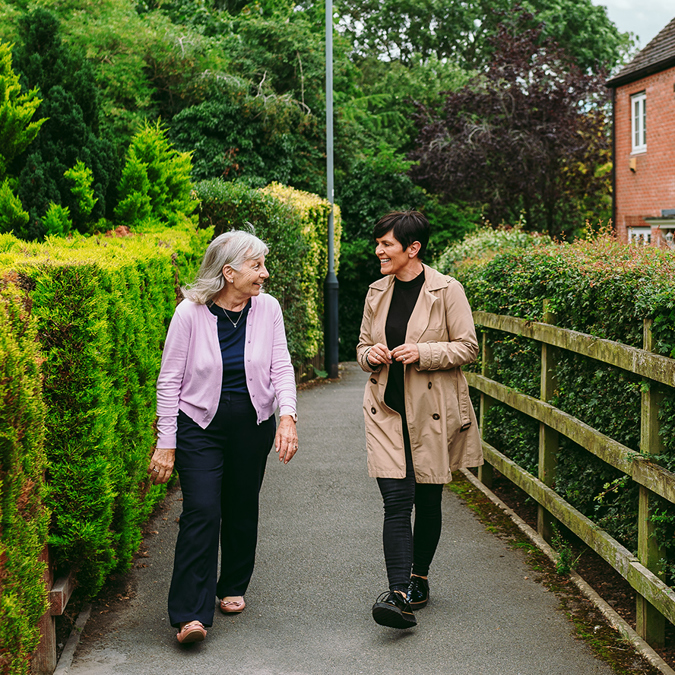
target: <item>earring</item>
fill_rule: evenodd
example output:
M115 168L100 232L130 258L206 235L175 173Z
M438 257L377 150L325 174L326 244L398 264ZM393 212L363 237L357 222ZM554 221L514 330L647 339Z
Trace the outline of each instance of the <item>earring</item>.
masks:
M228 280L231 282L229 283L233 283L233 279Z

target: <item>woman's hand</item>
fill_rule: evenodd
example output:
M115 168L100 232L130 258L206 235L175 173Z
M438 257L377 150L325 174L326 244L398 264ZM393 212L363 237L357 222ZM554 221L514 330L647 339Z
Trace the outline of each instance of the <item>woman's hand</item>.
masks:
M151 478L151 483L158 484L166 483L170 478L173 468L175 460L175 448L168 449L164 448L156 448L151 459L147 472Z
M366 357L371 366L376 367L383 364L388 364L392 363L391 353L387 347L387 346L381 343L375 343L369 350Z
M287 464L295 454L298 448L298 439L295 420L289 415L284 415L280 417L280 421L275 438L275 449L279 456L279 460Z
M420 357L418 345L410 343L412 344L404 344L395 348L390 352L393 359L406 365L412 364L418 362Z

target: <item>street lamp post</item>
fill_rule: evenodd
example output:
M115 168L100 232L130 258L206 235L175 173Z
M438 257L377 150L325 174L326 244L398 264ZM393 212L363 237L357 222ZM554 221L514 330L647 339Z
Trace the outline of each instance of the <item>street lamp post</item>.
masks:
M326 0L325 12L326 32L326 139L327 161L327 197L330 204L327 250L328 254L328 272L325 280L324 293L324 324L325 368L330 378L337 378L339 361L338 350L338 281L335 273L334 246L334 197L333 174L333 42L333 19L332 0Z

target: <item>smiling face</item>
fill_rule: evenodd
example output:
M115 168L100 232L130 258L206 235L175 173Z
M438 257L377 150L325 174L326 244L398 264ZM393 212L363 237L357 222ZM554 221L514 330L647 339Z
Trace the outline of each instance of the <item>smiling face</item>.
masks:
M227 264L223 269L223 273L227 281L227 285L241 298L248 298L259 295L266 279L270 277L265 265L265 255L252 259L247 259L243 264L240 270L234 270Z
M419 249L419 243L415 242L405 249L403 249L402 245L393 235L392 229L381 237L376 238L376 248L375 253L380 261L380 270L382 274L387 275L393 274L402 279L414 278L421 268L421 264L417 257L417 253Z

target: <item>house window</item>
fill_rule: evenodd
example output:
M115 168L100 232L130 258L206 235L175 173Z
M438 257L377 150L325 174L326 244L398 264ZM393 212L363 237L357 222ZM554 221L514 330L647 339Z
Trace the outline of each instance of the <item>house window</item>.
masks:
M632 227L628 229L629 241L632 244L641 245L645 245L651 243L651 227Z
M646 93L642 92L631 97L631 117L632 149L633 152L643 152L647 150L646 137Z

